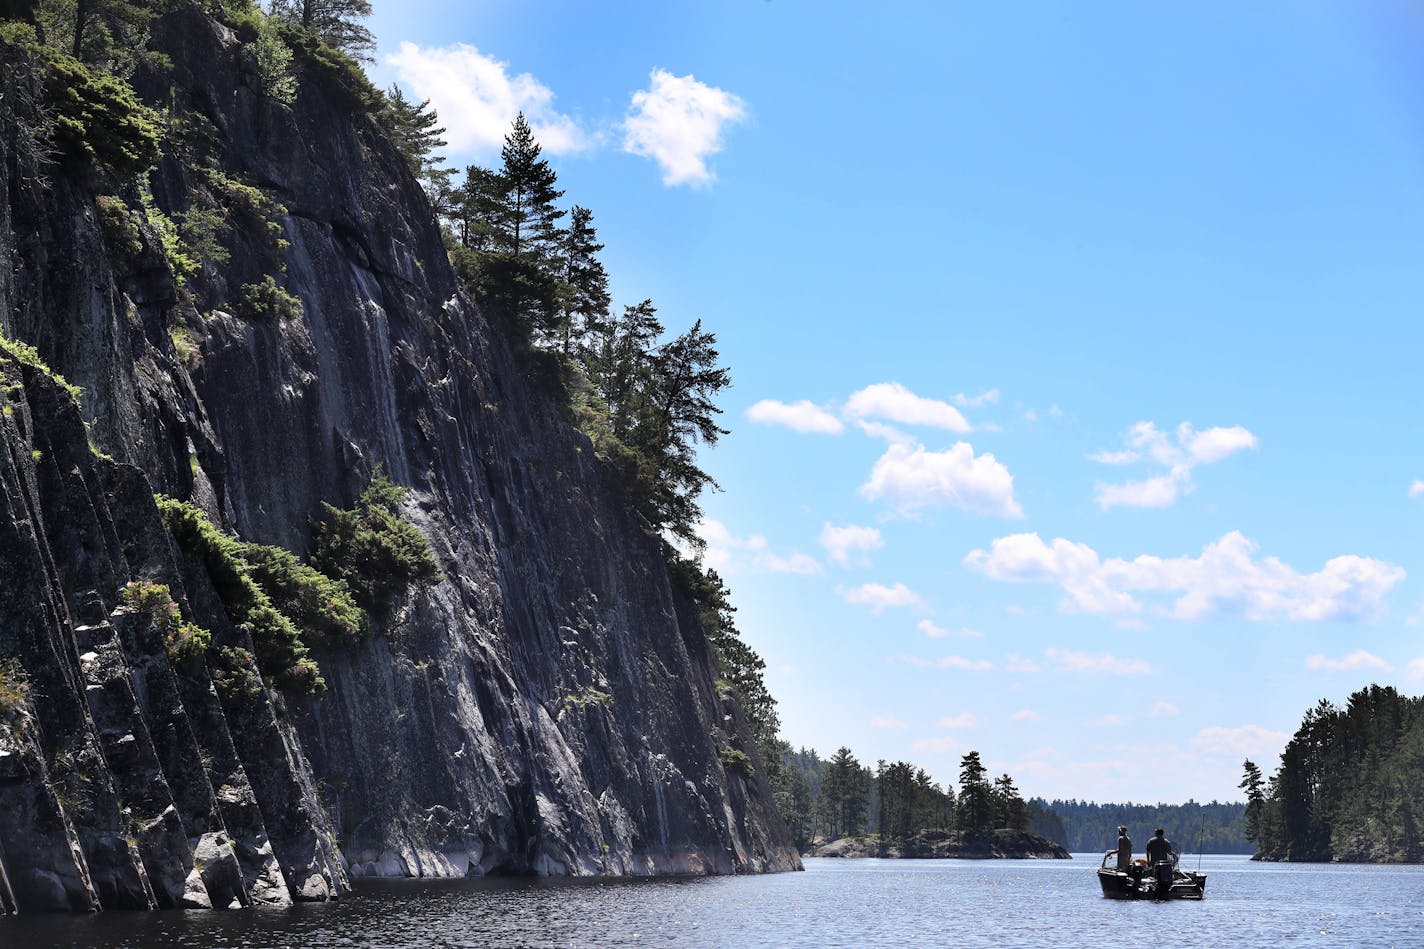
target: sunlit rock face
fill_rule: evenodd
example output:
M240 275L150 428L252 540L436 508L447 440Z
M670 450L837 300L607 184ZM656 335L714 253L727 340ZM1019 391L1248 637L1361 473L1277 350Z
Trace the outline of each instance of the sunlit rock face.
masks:
M0 712L0 905L7 911L240 906L335 898L358 876L450 876L499 872L578 874L752 873L800 866L763 777L723 768L719 748L751 745L734 702L718 694L712 657L691 604L670 579L658 541L635 516L554 397L530 386L499 326L460 295L424 194L379 128L318 76L305 75L292 107L259 95L251 55L230 30L191 8L158 21L153 41L173 59L171 70L134 79L147 101L203 120L201 149L172 147L151 176L153 200L176 213L209 178L202 166L259 188L284 205L280 252L262 222L231 212L224 241L232 256L177 286L150 227L140 229L141 249L116 249L101 227L95 196L114 193L137 207L137 188L56 166L43 183L24 173L11 140L0 140L0 334L32 343L51 368L84 390L80 404L43 368L0 353L0 653L23 671L24 687ZM347 507L378 468L411 490L403 512L431 539L444 579L397 604L359 643L328 643L307 635L328 687L319 697L215 687L208 659L173 663L151 619L124 607L122 587L139 578L167 585L186 616L212 632L214 646L253 648L250 630L230 620L205 568L172 544L152 499L155 492L189 499L243 538L305 552L323 501ZM274 273L303 303L298 318L264 320L197 306ZM0 130L31 120L23 96L0 96ZM15 69L6 84L33 82Z

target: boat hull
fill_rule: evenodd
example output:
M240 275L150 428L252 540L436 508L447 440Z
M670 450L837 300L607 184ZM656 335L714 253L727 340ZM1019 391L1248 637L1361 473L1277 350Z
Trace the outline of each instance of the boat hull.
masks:
M1170 884L1160 884L1148 874L1138 877L1114 869L1100 868L1097 872L1103 896L1110 899L1139 900L1199 900L1203 898L1206 881L1206 874L1175 871Z

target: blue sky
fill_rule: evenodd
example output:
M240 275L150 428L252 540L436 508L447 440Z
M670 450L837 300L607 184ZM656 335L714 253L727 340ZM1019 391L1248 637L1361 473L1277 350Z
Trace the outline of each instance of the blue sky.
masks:
M491 164L513 111L529 112L568 198L593 209L619 304L651 297L674 329L701 317L717 334L736 383L724 401L730 434L704 461L727 490L706 500L708 557L730 580L743 634L766 659L788 739L829 753L844 742L865 760L909 758L947 780L970 747L1032 794L1104 799L1234 798L1244 754L1268 767L1308 706L1377 680L1424 692L1424 473L1418 364L1424 333L1424 18L1416 4L1187 3L842 4L756 0L711 4L376 1L377 79L433 99L450 131L452 160Z

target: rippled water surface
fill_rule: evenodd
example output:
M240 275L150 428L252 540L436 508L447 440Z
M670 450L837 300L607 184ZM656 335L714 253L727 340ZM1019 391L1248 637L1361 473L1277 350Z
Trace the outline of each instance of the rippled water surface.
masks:
M46 946L140 947L702 946L1120 946L1149 943L1176 946L1424 946L1424 867L1393 867L1250 864L1244 857L1206 857L1207 897L1203 902L1139 903L1102 900L1093 872L1101 857L1085 854L1072 861L984 861L808 860L806 872L760 877L633 881L476 880L443 882L399 881L360 884L354 897L333 904L226 913L172 912L0 920L0 948L37 949Z

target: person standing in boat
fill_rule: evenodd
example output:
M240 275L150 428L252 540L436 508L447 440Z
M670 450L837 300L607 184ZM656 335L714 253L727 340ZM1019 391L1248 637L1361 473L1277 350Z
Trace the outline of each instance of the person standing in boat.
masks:
M1176 849L1170 841L1165 838L1164 831L1161 827L1156 829L1154 837L1149 840L1146 846L1146 853L1150 865L1154 866L1160 861L1165 860L1170 861L1175 865L1177 854Z
M1124 872L1132 872L1132 857L1133 847L1131 839L1128 835L1126 826L1118 826L1119 835L1116 850L1110 850L1104 855L1111 855L1115 853L1117 858L1117 870Z

